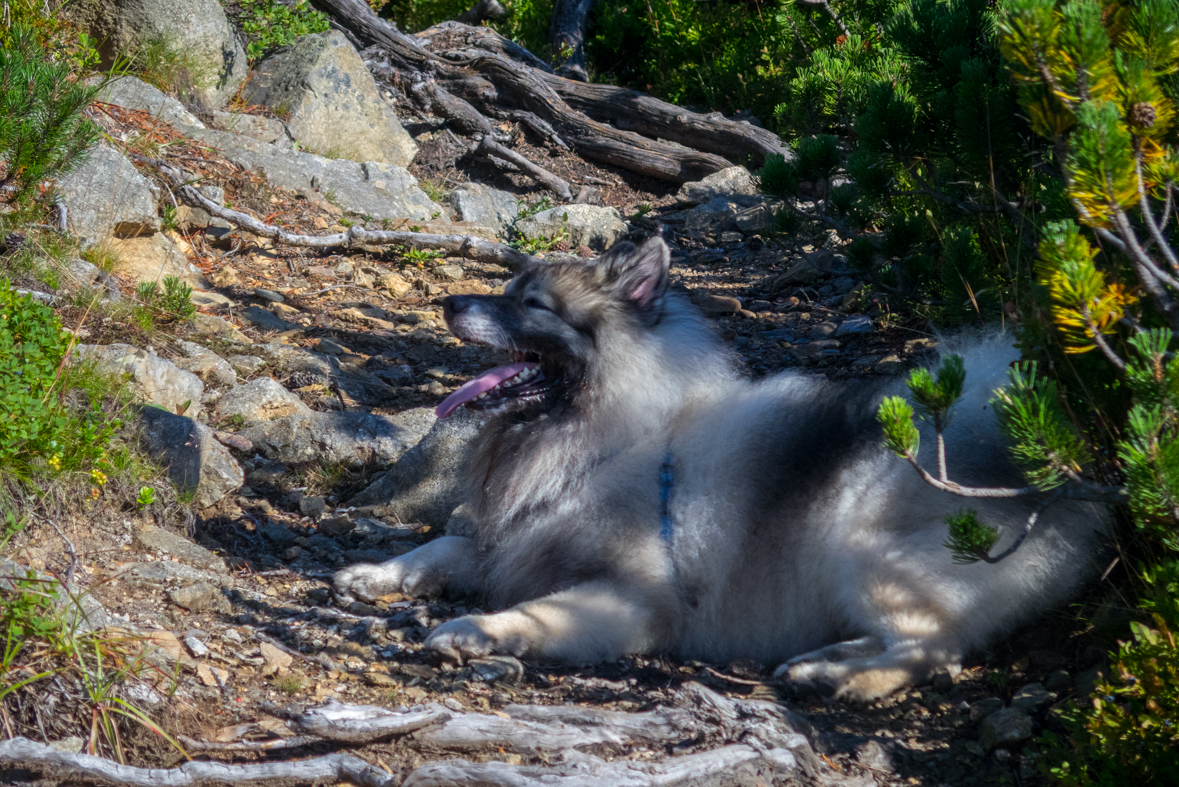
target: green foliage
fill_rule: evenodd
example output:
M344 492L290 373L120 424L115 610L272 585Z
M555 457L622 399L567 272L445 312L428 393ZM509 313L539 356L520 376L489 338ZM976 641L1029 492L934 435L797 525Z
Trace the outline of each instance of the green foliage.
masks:
M1068 471L1079 475L1091 458L1084 442L1077 433L1062 406L1056 383L1038 372L1036 362L1029 362L1009 370L1010 384L996 390L991 403L1001 426L1011 442L1014 461L1021 466L1028 481L1043 490L1053 489L1065 482Z
M81 163L87 149L99 140L98 128L81 114L100 89L101 85L87 86L71 78L71 68L67 61L51 61L33 28L20 24L10 30L11 43L0 49L0 186L15 189L8 199L19 203L34 194L41 181L63 176Z
M901 458L916 457L920 444L920 435L913 421L914 413L913 408L901 397L887 397L881 404L878 410L877 417L883 428L886 446Z
M152 486L145 486L140 488L139 492L136 499L136 503L142 508L148 507L156 501L155 490Z
M964 360L960 355L949 355L943 361L934 374L925 368L919 368L912 371L907 383L916 406L916 412L925 420L943 427L948 425L950 413L953 407L961 397L966 374Z
M978 520L976 511L972 509L963 509L947 517L949 537L944 544L952 552L954 563L970 564L986 557L998 541L1000 531Z
M104 416L96 402L75 410L68 409L61 397L67 381L63 361L70 337L62 329L51 309L31 298L16 293L6 280L0 280L0 472L28 478L35 474L97 469L104 457L107 443L118 423Z
M1088 706L1072 704L1062 717L1068 734L1064 737L1048 734L1044 741L1049 747L1045 769L1058 783L1072 787L1120 787L1131 784L1158 787L1179 783L1179 655L1179 643L1175 634L1176 621L1155 613L1152 626L1137 622L1131 623L1132 640L1119 643L1113 679L1097 686ZM1179 575L1179 564L1171 562L1167 571L1173 586Z
M52 8L43 0L5 0L3 6L4 14L0 24L0 50L9 49L15 47L18 30L29 31L52 61L65 63L73 73L79 76L86 74L98 64L100 56L97 50L98 42L85 32L80 30L59 8Z
M257 61L276 49L291 43L298 37L328 31L330 27L327 16L321 12L310 7L308 0L299 0L286 4L272 0L239 0L237 20L246 39L246 51L251 62Z
M427 263L432 262L445 256L444 252L431 250L409 248L401 248L399 252L404 262L408 264L413 265L419 269L424 269Z
M196 306L191 302L192 288L177 276L164 276L162 291L156 281L143 282L136 287L136 295L139 302L135 309L135 319L145 329L154 326L157 321L169 323L180 322L191 319L196 313Z

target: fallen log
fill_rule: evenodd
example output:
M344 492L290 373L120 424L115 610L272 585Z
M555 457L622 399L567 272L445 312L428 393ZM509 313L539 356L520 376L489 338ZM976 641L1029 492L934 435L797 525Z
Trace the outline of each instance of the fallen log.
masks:
M115 787L214 787L260 785L316 785L326 783L349 782L360 787L395 787L398 781L396 773L388 773L355 756L337 753L305 760L241 764L230 764L219 762L191 761L173 769L145 768L123 765L101 757L57 751L44 744L19 737L0 742L0 770L29 772L45 778L75 784L111 785Z
M358 244L383 245L398 245L413 249L440 250L451 256L500 265L515 270L540 261L536 258L508 246L472 236L435 234L406 231L373 231L355 226L342 233L318 236L293 233L274 225L267 224L249 215L217 204L191 185L191 180L179 169L161 160L148 158L127 150L128 155L134 160L153 167L172 183L177 198L192 207L198 207L209 213L253 234L293 246L319 248L346 247Z
M312 0L313 4L367 45L381 46L391 66L376 73L377 77L392 72L435 79L442 88L484 116L506 109L527 110L552 127L581 157L675 183L697 180L733 164L722 153L751 151L756 160L782 149L781 143L771 144L761 129L684 111L664 102L627 99L627 108L610 125L571 105L564 96L585 83L563 78L537 66L535 58L495 34L453 23L428 31L421 39L402 33L375 14L363 0ZM678 143L664 131L692 140L703 140L700 146ZM584 100L604 113L598 91ZM617 126L628 126L651 133L646 135ZM736 148L733 139L743 140ZM473 84L470 77L483 79Z
M663 762L607 761L594 756L575 752L568 753L561 764L554 766L516 766L500 762L475 763L463 760L452 760L429 763L416 769L407 776L401 787L453 787L457 785L479 785L483 787L624 787L712 787L775 783L773 777L797 775L800 769L793 752L783 749L758 750L747 745L733 745L702 753L670 758Z
M483 137L474 152L476 156L487 158L495 157L509 162L519 168L522 172L566 201L572 200L572 195L569 183L554 174L535 164L515 151L500 145L488 135Z

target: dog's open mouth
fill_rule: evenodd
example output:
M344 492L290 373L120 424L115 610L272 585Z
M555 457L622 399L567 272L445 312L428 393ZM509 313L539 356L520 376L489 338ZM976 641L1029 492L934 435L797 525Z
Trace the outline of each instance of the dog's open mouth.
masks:
M440 419L446 418L462 405L483 411L511 403L542 399L554 386L554 382L546 376L539 358L535 353L513 352L513 363L493 368L464 384L436 407L436 416Z

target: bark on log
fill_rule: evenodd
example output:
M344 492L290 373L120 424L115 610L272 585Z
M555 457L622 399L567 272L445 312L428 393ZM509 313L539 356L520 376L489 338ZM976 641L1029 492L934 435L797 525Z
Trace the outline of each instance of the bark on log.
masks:
M144 768L122 765L101 757L55 751L46 745L20 737L0 742L0 770L25 770L49 779L69 782L122 787L244 787L248 785L280 784L284 786L347 782L362 787L396 787L396 775L385 772L352 755L334 754L301 761L254 763L238 765L216 762L192 761L174 769Z
M560 63L555 72L565 78L581 82L588 82L584 45L589 13L595 0L556 0L551 15L549 37L550 57L554 63Z
M266 703L260 705L266 712L288 720L295 731L302 735L313 735L325 740L353 744L362 744L415 731L450 718L453 714L442 706L437 704L392 709L375 706L351 705L329 700L322 705L299 712Z
M676 183L698 180L732 164L723 157L651 139L601 123L570 107L547 82L554 79L571 84L581 84L549 74L507 55L484 50L447 51L444 55L429 51L418 41L401 33L376 15L363 0L312 0L313 5L353 31L361 41L384 46L393 65L400 69L435 77L442 87L478 108L488 96L471 96L463 81L473 73L483 77L495 88L495 103L505 102L509 107L531 111L550 124L582 157Z
M798 762L792 752L784 749L759 750L747 745L733 745L702 753L670 758L663 762L606 761L594 756L571 752L566 755L562 764L553 767L533 766L515 766L500 762L477 763L461 760L453 760L429 763L418 768L408 775L401 787L453 787L457 785L479 785L483 787L626 787L729 787L773 783L773 778L798 774Z
M790 159L793 154L777 135L763 128L713 115L697 113L633 90L605 84L589 84L561 78L545 67L538 69L553 78L545 80L570 106L597 120L613 123L627 129L733 159L750 156L755 166L760 166L767 155L783 155ZM443 23L416 35L431 52L444 56L459 49L479 49L500 54L525 66L538 68L536 58L513 42L489 28L473 28L453 23Z

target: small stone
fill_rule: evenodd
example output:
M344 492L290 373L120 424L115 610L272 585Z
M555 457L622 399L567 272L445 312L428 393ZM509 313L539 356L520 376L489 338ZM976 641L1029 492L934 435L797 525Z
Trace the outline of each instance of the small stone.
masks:
M1033 731L1033 723L1031 718L1024 710L1017 708L1009 708L993 713L985 718L980 727L980 743L986 751L998 748L1006 748L1018 746L1031 738Z
M366 683L372 686L380 687L397 688L401 686L404 682L397 678L381 672L370 672L364 674L364 679Z
M280 546L292 544L298 536L291 529L280 523L272 520L268 520L259 528L261 533L267 538Z
M352 532L355 528L355 523L346 515L344 516L334 517L323 520L318 524L317 529L318 532L328 536L340 536Z
M272 290L261 288L255 288L252 293L257 297L271 303L284 303L285 299L281 294Z
M837 333L839 326L836 322L830 321L825 321L811 327L807 332L807 337L814 341L828 339Z
M227 359L238 374L244 377L252 377L260 372L266 366L266 361L258 356L248 355L230 355Z
M377 283L381 289L388 291L391 297L395 299L401 298L409 292L412 288L412 284L396 273L387 273L377 277Z
M967 741L964 747L969 753L977 757L981 757L985 755L985 751L979 743L975 741Z
M227 683L229 678L228 672L221 668L208 665L204 663L199 663L196 669L198 678L205 686L214 688L219 687L220 683Z
M1059 669L1050 674L1045 683L1045 687L1048 691L1057 693L1065 691L1072 687L1072 679L1067 670Z
M861 315L854 315L849 317L840 324L834 335L836 337L842 337L850 335L868 333L872 332L873 328L870 317Z
M304 553L304 549L296 545L287 548L281 552L281 558L285 561L290 562L298 560Z
M324 498L320 496L303 496L299 502L299 510L303 515L316 519L323 515L326 508L326 502Z
M744 236L741 232L731 231L725 231L720 234L718 241L723 244L730 244L739 243L744 240Z
M488 683L502 682L513 683L522 678L524 674L523 664L516 658L509 656L490 656L486 658L470 660L470 666L473 677Z
M1005 707L1005 703L1001 699L992 697L979 700L971 704L970 709L970 717L971 721L976 722L981 720Z
M294 660L292 656L268 642L264 642L260 644L259 649L266 666L272 671L279 672L287 670L292 664Z
M166 595L171 602L192 612L197 613L211 611L228 612L231 606L217 587L209 583L199 582L188 587L169 591Z
M454 264L446 264L436 267L434 270L435 275L447 281L458 281L463 278L464 272L461 266Z
M1048 705L1055 700L1056 695L1046 690L1041 683L1031 683L1022 687L1016 692L1011 701L1010 707L1023 710L1029 713L1033 713Z
M740 300L734 297L712 295L707 293L695 292L692 299L699 309L707 316L719 316L738 313L742 308L742 304Z
M892 758L881 742L874 740L869 740L858 748L855 755L857 763L862 767L872 771L884 773L891 773L895 770Z
M191 654L196 658L200 658L206 655L209 651L208 646L194 635L188 635L184 641Z

